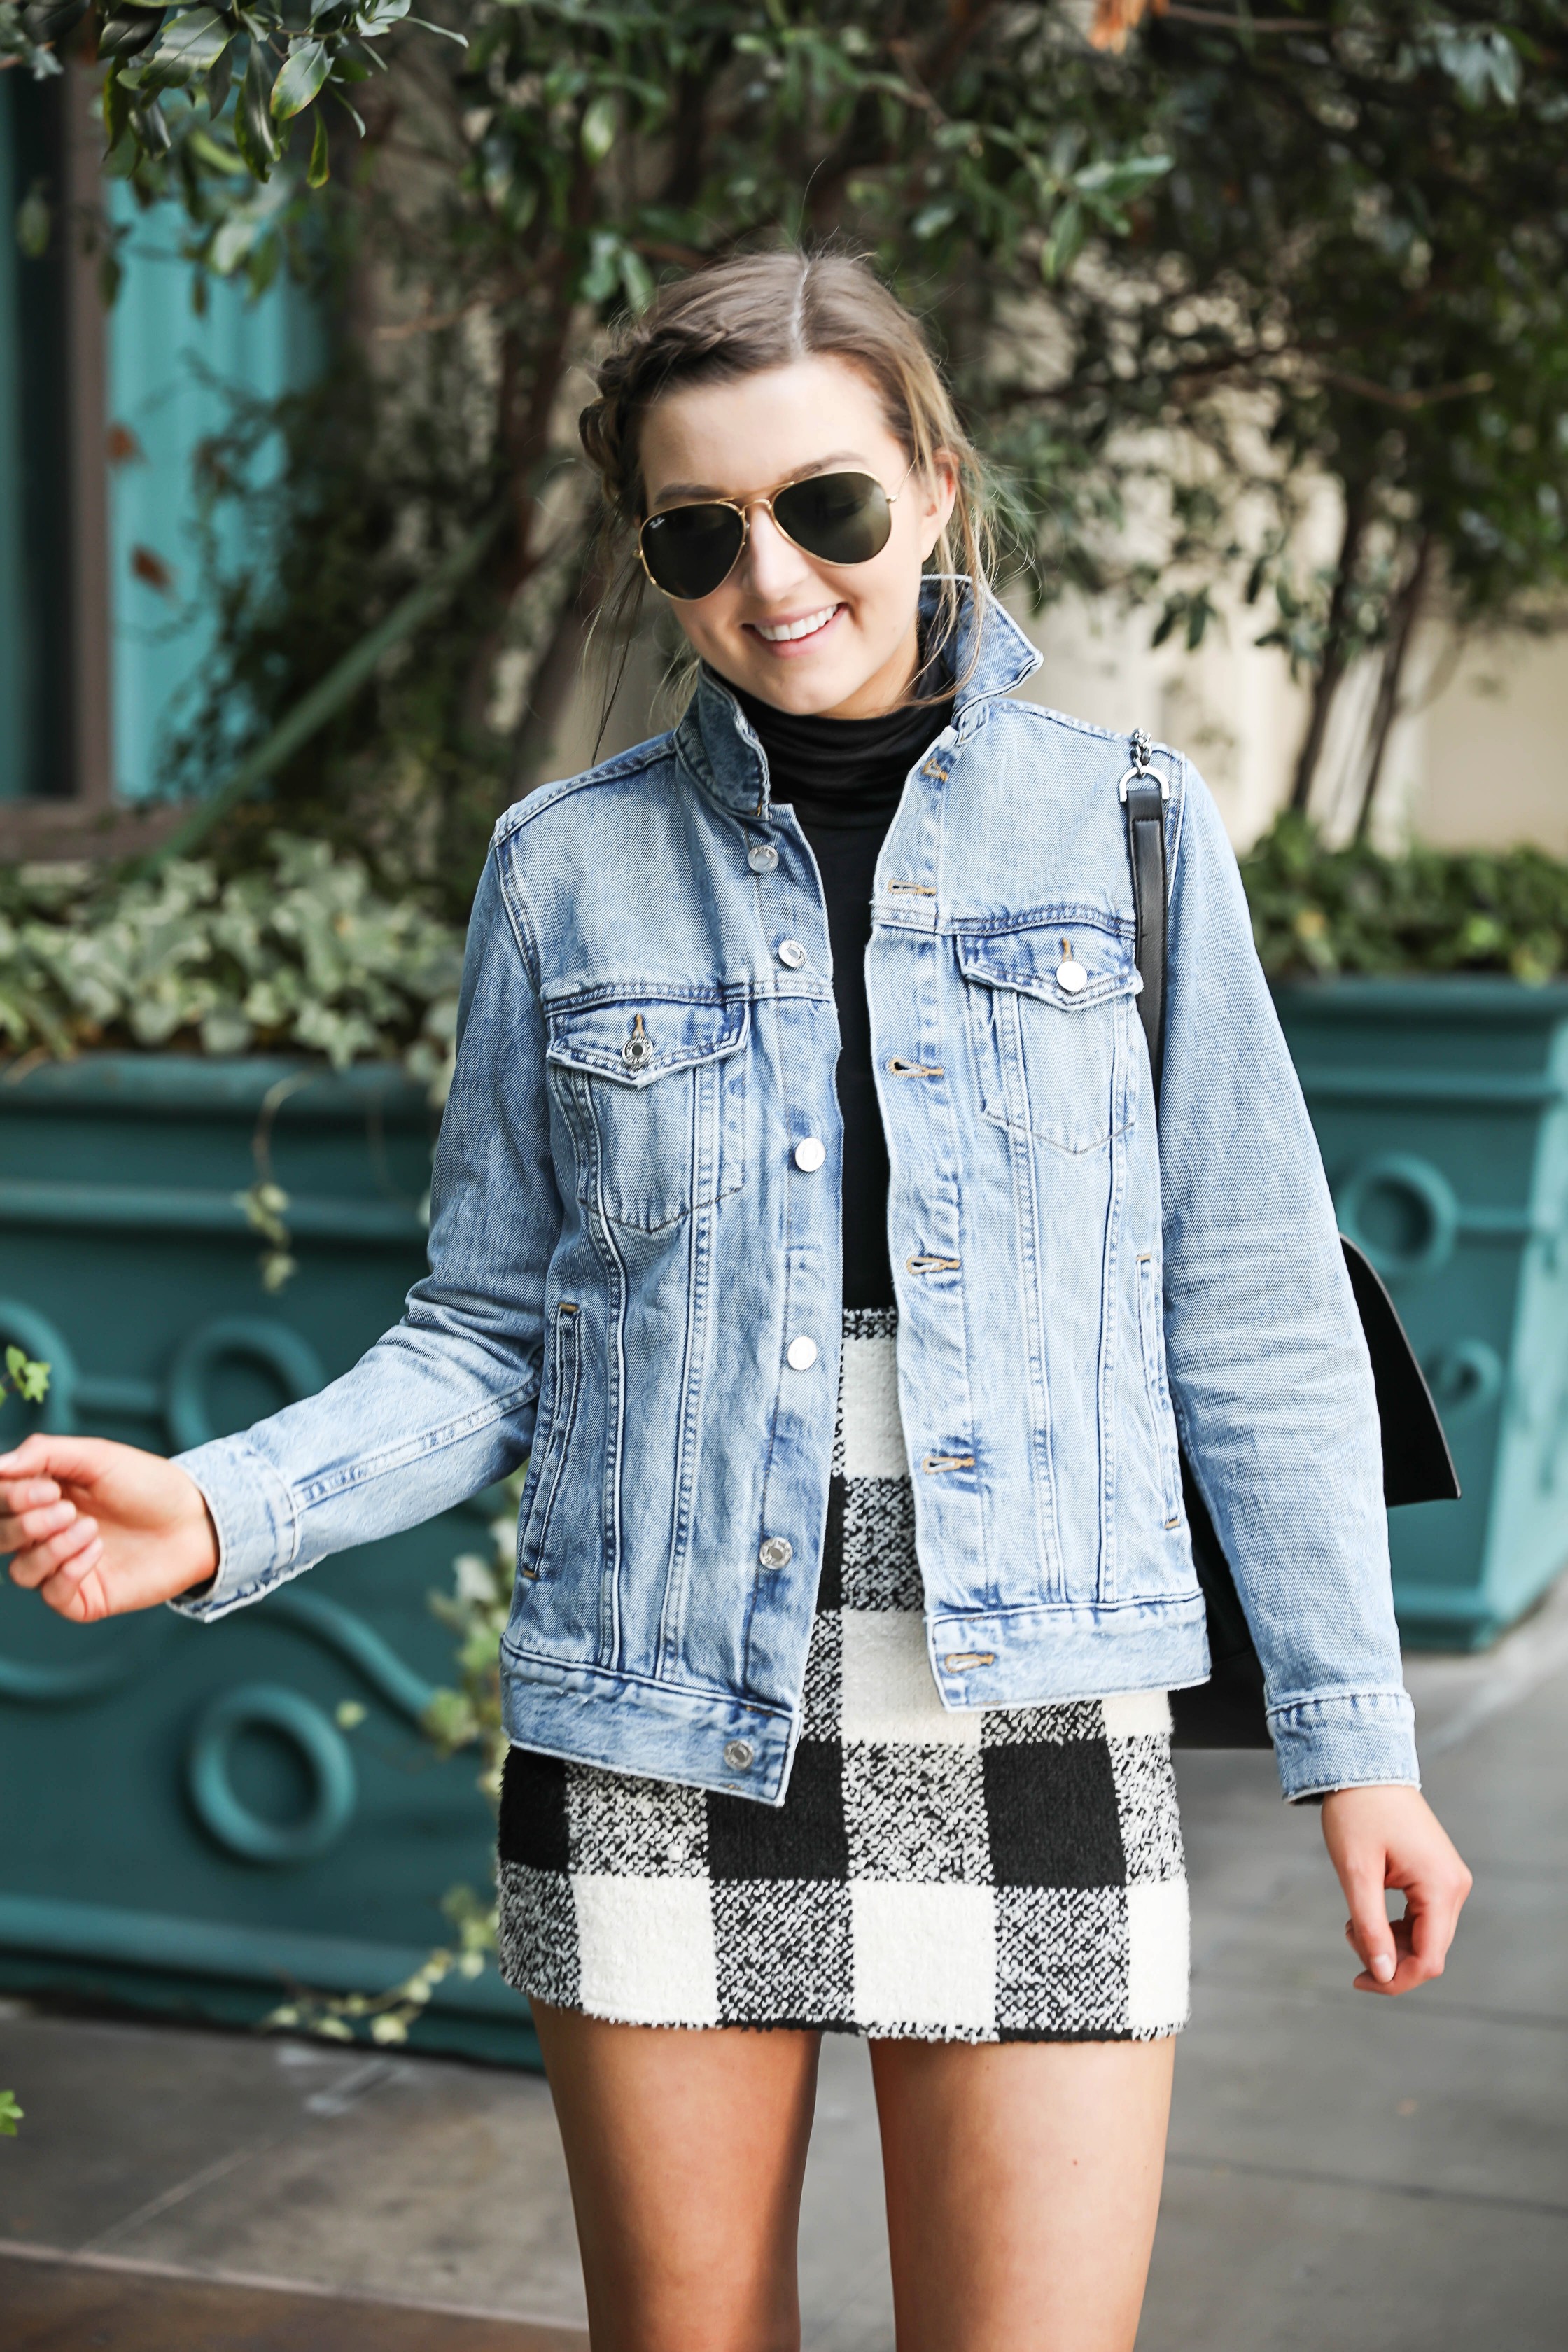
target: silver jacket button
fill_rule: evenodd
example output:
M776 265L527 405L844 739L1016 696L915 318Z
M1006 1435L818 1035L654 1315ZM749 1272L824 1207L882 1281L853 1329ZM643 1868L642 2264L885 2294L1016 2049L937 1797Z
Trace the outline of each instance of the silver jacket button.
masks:
M1087 985L1089 975L1084 967L1074 959L1068 958L1058 966L1055 976L1058 985L1067 994L1075 995Z
M787 939L780 944L777 951L780 961L792 970L798 970L807 962L807 951L798 940Z
M733 1739L727 1743L723 1751L724 1761L733 1771L742 1772L749 1769L753 1760L753 1748L751 1743L743 1739Z
M748 853L748 864L752 872L763 873L773 870L778 865L778 851L770 844L763 843L752 846Z
M810 1369L817 1360L818 1350L816 1342L809 1337L798 1336L791 1340L786 1350L787 1360L791 1368L800 1371Z
M763 1539L759 1549L759 1560L763 1568L769 1570L781 1570L789 1564L793 1557L793 1546L787 1538L775 1536Z
M823 1167L826 1155L826 1147L820 1139L813 1136L805 1138L795 1147L794 1156L796 1166L804 1172L815 1172Z

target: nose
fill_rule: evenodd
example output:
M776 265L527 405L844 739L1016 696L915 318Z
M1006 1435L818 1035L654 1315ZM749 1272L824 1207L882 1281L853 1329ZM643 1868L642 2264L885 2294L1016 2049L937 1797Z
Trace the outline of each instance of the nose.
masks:
M742 565L742 585L761 602L774 603L812 577L807 559L779 529L768 509L759 505L750 509L750 532Z

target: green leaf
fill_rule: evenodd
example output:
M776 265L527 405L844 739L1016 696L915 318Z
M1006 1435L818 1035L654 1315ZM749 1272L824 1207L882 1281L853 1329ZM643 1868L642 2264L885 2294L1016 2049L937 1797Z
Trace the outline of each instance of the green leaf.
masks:
M41 259L47 251L52 227L52 215L42 181L36 180L18 206L15 224L16 242L21 252L29 259Z
M167 155L173 145L173 135L157 97L132 105L130 125L147 154L157 156Z
M194 153L214 169L232 177L249 177L249 167L234 148L225 144L203 129L198 128L188 133L187 143Z
M205 92L210 120L216 122L226 105L232 80L234 56L233 43L227 45L206 76Z
M580 143L585 158L595 166L603 162L615 143L618 126L618 102L614 93L603 92L593 100L584 110L580 130Z
M1083 206L1070 200L1059 208L1040 255L1040 272L1047 284L1054 284L1068 270L1081 250L1085 240L1086 226Z
M292 44L287 59L271 90L270 110L275 119L281 121L298 115L315 100L329 75L330 55L324 40L307 40Z
M100 59L128 58L145 50L157 39L161 27L158 16L138 9L109 16L98 29L98 49Z
M633 247L626 245L622 247L619 257L619 271L621 285L633 313L641 314L653 300L655 287L652 276L641 256Z
M8 2090L0 2090L0 2136L16 2137L17 2125L24 2117L25 2111L18 2105L12 2092Z
M233 28L224 23L210 7L200 7L182 12L164 26L160 41L148 60L163 80L189 80L206 74L224 54L233 36Z
M961 208L958 198L946 196L930 202L917 212L910 224L910 233L918 240L923 242L937 236L958 217Z
M53 44L64 40L87 13L89 0L32 0L32 4L22 11L22 21L27 37L37 44Z
M1133 196L1171 172L1173 158L1164 153L1153 155L1135 155L1105 160L1089 164L1073 174L1072 186L1082 194L1100 197L1114 205Z
M102 93L102 114L107 151L110 152L120 143L129 125L132 98L116 70L111 68L105 79Z
M316 113L307 173L307 184L314 190L326 184L330 176L330 161L327 128L324 116L319 109Z
M260 43L253 38L247 65L235 114L234 131L237 149L258 181L267 182L280 148L268 107L268 63Z

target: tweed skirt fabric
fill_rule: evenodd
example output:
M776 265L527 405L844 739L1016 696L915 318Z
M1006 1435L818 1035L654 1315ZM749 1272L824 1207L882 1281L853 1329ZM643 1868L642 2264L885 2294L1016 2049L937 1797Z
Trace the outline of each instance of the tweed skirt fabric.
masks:
M1176 2032L1187 2016L1187 1895L1164 1693L956 1715L942 1708L927 1662L910 1487L898 1412L892 1312L847 1311L827 1536L806 1675L803 1730L782 1808L606 1771L513 1748L503 1777L499 1871L501 1972L522 1993L606 2019L653 2025L826 2028L884 2037L973 2041L1146 2039Z

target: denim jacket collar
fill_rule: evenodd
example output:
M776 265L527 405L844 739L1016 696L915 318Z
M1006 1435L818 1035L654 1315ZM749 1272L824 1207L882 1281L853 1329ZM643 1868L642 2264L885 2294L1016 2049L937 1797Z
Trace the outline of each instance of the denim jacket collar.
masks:
M765 818L769 810L769 777L762 747L726 683L704 664L692 698L675 732L676 754L702 788L720 806L739 816ZM957 698L953 724L961 741L982 721L981 705L1015 688L1039 666L1041 655L987 588L977 597L966 581L957 632L957 670L962 677L974 654L973 668ZM920 601L922 622L934 614L942 583L931 576L922 583Z

